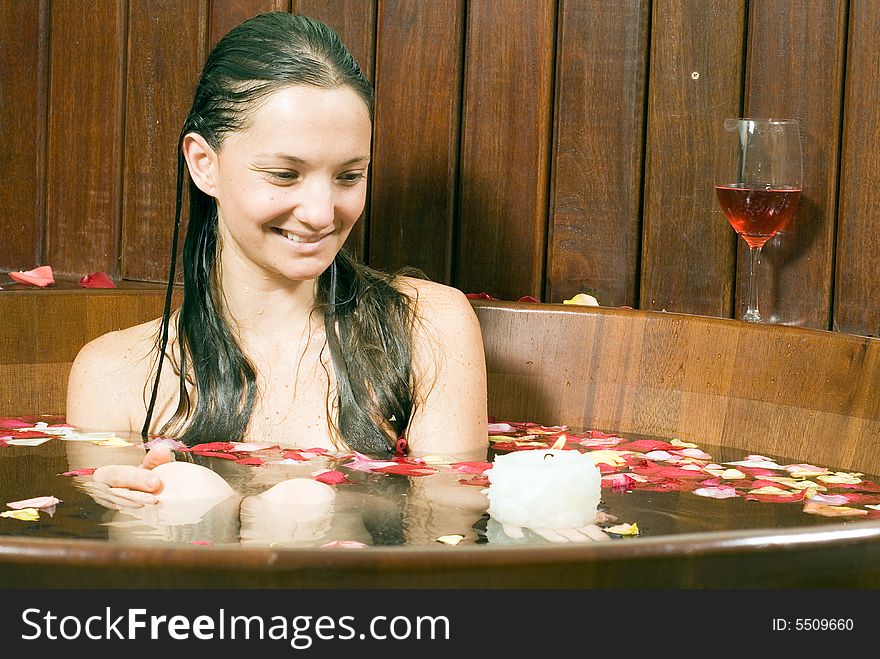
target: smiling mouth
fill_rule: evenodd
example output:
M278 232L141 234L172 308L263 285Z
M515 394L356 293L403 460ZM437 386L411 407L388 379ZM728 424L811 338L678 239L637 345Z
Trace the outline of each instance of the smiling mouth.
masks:
M277 227L273 227L273 231L274 231L291 242L296 243L302 243L307 244L316 243L325 238L327 234L308 237L304 237L284 230Z

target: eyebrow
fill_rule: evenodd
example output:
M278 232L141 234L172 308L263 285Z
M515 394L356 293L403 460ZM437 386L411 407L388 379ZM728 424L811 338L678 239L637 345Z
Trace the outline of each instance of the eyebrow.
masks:
M296 156L280 153L263 153L257 154L257 158L264 158L284 160L294 164L307 164L307 161ZM346 166L358 163L371 161L369 156L359 156L350 159L340 164L340 166Z

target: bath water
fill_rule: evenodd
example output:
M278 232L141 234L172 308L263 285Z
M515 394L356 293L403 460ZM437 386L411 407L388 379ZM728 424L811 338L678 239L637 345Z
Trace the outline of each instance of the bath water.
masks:
M55 436L38 445L0 445L0 510L9 511L7 503L40 496L54 496L62 501L53 510L41 510L37 521L0 517L0 535L93 540L122 543L190 543L215 546L286 547L428 546L449 545L548 544L545 538L527 531L521 539L510 538L487 514L486 482L477 465L417 464L403 462L399 473L377 472L351 462L351 457L304 453L292 459L290 452L277 447L249 453L236 452L233 459L183 453L177 456L216 471L239 493L224 500L173 506L118 510L99 505L87 490L91 477L65 474L106 464L138 464L144 453L140 436L114 434L133 446L99 446L91 441L71 441ZM846 510L865 511L851 517L806 513L803 499L789 502L750 500L743 496L719 499L696 495L693 490L667 486L685 481L673 479L654 488L603 486L600 510L609 517L600 525L607 530L624 524L638 528L635 534L608 532L610 540L636 543L642 538L686 533L813 526L869 519L879 515L874 506L880 501L879 477L861 476L862 485L826 483L823 495L856 495L855 503L827 507L831 514L848 514ZM323 470L345 475L345 482L331 485L337 496L320 515L263 506L255 495L288 478L313 478ZM744 460L747 452L736 449L699 445L711 458L693 464L718 464ZM560 430L541 426L542 432L527 435L528 427L510 435L515 440L532 439L549 444ZM495 440L485 460L511 448L509 443ZM741 480L716 481L737 484L742 495L751 489ZM784 466L795 462L782 456L764 456ZM623 442L656 438L621 434ZM0 428L0 437L18 436L19 431ZM640 465L664 466L663 460L643 461ZM705 473L699 480L708 482L713 476ZM570 438L580 436L567 429Z

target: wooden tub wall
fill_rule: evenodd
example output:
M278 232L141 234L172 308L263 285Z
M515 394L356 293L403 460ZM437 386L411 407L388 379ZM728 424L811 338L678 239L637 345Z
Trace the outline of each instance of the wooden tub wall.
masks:
M880 430L880 340L838 333L773 325L755 325L724 319L623 309L473 301L484 334L489 380L489 412L499 420L519 420L623 432L633 432L764 452L823 465L878 474L880 462L877 437ZM164 291L152 289L93 291L6 291L0 294L0 318L5 319L0 346L0 414L64 414L68 369L81 346L96 336L160 316L164 303Z

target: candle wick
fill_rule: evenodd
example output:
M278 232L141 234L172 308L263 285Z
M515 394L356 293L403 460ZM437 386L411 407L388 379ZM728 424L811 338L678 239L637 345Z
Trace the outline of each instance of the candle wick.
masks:
M554 454L550 453L546 453L543 458L545 460L548 458L550 458L554 457Z

